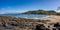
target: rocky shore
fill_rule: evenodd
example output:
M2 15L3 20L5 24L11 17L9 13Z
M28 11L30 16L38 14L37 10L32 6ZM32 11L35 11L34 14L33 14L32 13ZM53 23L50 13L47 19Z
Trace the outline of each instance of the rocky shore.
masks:
M46 18L34 19L29 19L23 18L19 18L8 16L0 16L0 30L58 30L56 29L60 30L60 16L52 15L50 17Z

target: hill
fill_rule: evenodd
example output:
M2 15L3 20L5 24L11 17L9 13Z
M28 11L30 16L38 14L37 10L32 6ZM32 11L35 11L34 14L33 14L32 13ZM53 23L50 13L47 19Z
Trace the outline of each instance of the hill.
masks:
M34 11L29 11L22 13L25 14L39 14L50 15L60 15L60 13L55 12L57 11L49 10L51 11L43 10L36 10Z

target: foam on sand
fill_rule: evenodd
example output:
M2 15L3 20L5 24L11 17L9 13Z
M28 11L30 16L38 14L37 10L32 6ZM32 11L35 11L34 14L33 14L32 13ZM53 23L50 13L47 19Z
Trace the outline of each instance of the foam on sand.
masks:
M45 18L49 18L51 16L47 16L38 18L36 17L32 18L24 17L27 19L38 19Z

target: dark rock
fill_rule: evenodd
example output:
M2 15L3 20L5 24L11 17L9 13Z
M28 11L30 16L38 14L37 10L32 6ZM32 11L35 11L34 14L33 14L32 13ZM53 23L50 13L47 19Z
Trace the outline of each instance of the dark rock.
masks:
M36 24L36 29L34 30L46 30L46 27L42 24L38 24L37 26Z
M59 30L60 30L60 23L58 21L55 25L54 23L54 27L55 27Z
M13 21L14 22L8 22L7 25L16 26L18 26L18 23Z
M52 30L56 30L56 28L52 28Z
M57 22L58 23L54 24L54 27L58 28L59 26L60 28L60 24Z

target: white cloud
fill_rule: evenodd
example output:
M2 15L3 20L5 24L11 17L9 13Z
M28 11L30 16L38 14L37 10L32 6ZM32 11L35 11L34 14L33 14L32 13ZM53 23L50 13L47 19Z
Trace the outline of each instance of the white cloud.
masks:
M5 14L7 12L0 12L0 14Z
M56 10L56 12L60 12L60 10Z
M0 14L12 13L22 13L30 10L23 10L16 8L14 9L10 7L6 7L8 8L1 8Z
M4 14L11 13L22 13L27 11L29 10L9 10L5 11L1 11L0 14Z

